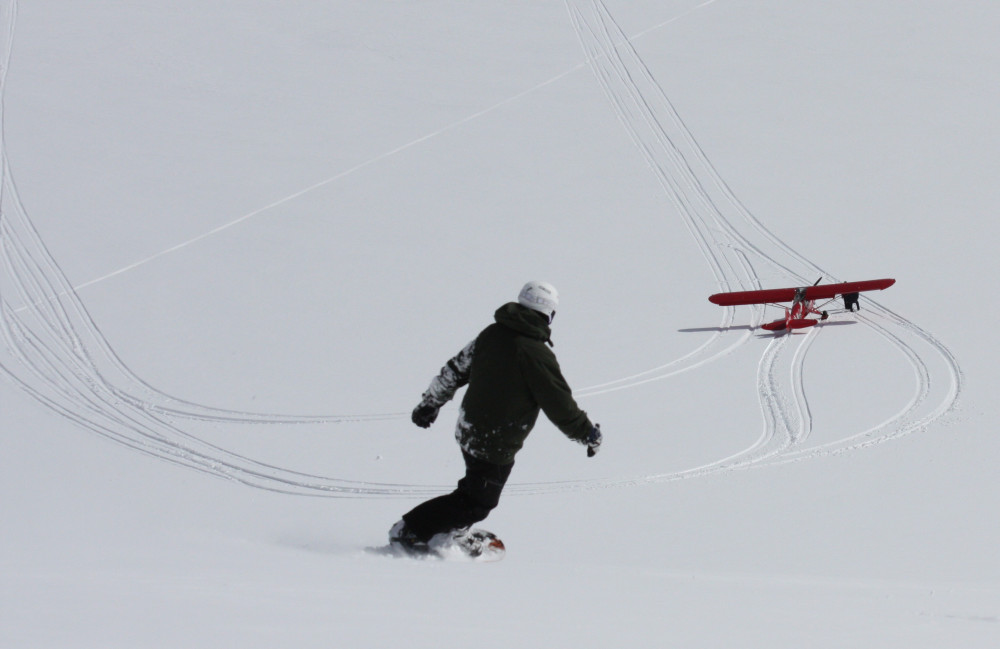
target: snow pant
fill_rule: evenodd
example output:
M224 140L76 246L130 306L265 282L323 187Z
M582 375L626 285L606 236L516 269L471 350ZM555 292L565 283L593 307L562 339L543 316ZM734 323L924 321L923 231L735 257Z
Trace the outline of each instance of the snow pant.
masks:
M426 541L436 534L468 527L484 519L498 504L501 493L513 467L513 463L506 465L495 465L475 458L463 451L466 468L466 473L452 493L434 498L419 505L403 516L406 526L421 539Z

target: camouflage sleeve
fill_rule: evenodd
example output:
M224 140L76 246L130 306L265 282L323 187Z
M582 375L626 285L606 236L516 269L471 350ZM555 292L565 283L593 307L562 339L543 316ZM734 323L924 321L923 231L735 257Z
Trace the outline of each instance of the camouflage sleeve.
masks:
M455 356L447 362L438 375L433 378L428 388L422 395L423 402L433 406L439 407L453 398L457 390L468 384L470 371L475 345L475 340L473 340Z

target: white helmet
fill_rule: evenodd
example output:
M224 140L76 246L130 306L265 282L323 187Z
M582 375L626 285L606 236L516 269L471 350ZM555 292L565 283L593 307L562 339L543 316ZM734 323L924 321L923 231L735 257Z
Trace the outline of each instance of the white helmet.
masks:
M542 313L548 316L550 323L554 315L555 311L558 306L558 293L554 286L546 282L536 281L531 281L524 285L518 297L518 301L521 305Z

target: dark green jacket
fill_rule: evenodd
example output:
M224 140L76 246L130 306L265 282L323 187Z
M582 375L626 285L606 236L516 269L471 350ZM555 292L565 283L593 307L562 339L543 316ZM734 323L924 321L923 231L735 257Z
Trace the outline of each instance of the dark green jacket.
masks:
M424 402L438 407L451 399L459 388L468 385L457 424L456 437L463 450L481 460L501 465L511 464L535 424L540 410L569 438L584 444L593 427L585 412L578 407L549 345L550 329L544 315L515 303L508 303L495 312L495 323L483 330L475 340L448 362L423 395Z

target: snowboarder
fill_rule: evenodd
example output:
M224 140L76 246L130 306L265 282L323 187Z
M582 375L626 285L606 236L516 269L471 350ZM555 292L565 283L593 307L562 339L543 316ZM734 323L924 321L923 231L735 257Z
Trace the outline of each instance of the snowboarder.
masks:
M403 516L389 531L390 544L412 552L426 552L430 541L454 541L461 547L470 526L485 519L496 506L514 463L514 459L534 425L540 410L568 437L586 446L589 458L596 454L602 442L601 431L578 406L551 349L550 328L558 302L558 293L550 283L533 281L523 286L517 301L503 305L495 313L495 321L447 363L432 381L412 415L413 424L427 429L435 420L442 405L452 399L459 388L468 385L459 413L455 434L465 460L466 472L453 492L422 503Z

